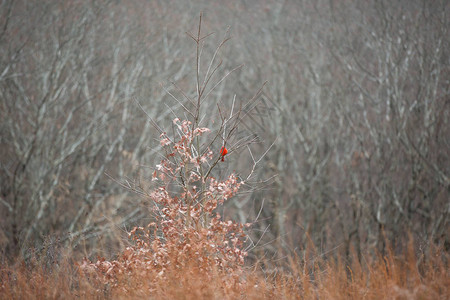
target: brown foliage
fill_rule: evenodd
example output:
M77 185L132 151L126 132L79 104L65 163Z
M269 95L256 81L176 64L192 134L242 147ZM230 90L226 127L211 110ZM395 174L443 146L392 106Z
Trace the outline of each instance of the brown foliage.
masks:
M390 250L386 256L379 255L372 259L346 261L343 257L327 260L311 251L302 258L291 256L287 269L262 270L259 266L231 268L228 273L216 268L205 269L205 263L199 263L199 256L192 251L172 252L170 259L171 264L166 265L165 272L161 272L161 266L153 267L142 263L147 254L132 254L135 249L125 251L117 261L109 262L103 259L88 267L89 263L85 263L78 271L68 260L62 261L50 268L44 267L41 261L19 262L10 266L2 264L0 274L0 299L136 299L144 297L154 299L337 299L447 299L450 295L450 275L448 263L450 257L437 247L430 247L430 252L426 259L422 254L416 254L411 246L408 251L401 255L395 255ZM99 271L106 275L111 268L110 274L114 274L114 280L100 280ZM126 263L124 258L130 258L127 269L121 269ZM119 275L116 270L124 270ZM120 266L115 269L112 265ZM87 272L90 268L92 273ZM164 257L169 258L165 253Z
M195 155L191 150L194 139L210 130L203 128L192 128L190 122L175 120L180 138L176 141L165 134L161 134L161 143L168 150L166 156L157 167L158 172L154 173L154 180L161 180L161 186L148 194L155 205L155 222L150 223L146 228L136 227L128 234L135 243L123 251L116 260L108 261L103 258L94 263L86 259L80 264L80 269L103 284L110 284L114 288L129 289L123 282L133 281L135 290L153 291L160 288L161 281L173 280L182 283L185 274L214 274L223 279L223 288L238 285L246 253L242 250L244 239L243 226L232 221L222 221L220 215L214 213L217 207L236 193L241 184L233 173L224 182L202 176L201 166L213 157L211 151L205 151L203 155ZM176 180L180 171L186 174L181 187L182 191L180 197L172 196L168 190L172 182ZM143 276L146 281L140 281Z

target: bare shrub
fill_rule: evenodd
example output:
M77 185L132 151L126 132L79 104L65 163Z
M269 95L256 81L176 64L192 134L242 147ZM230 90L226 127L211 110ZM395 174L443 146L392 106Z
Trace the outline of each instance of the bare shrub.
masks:
M114 288L129 290L126 282L132 281L137 284L133 289L151 291L162 289L160 281L176 280L182 284L186 274L202 274L202 277L217 276L222 279L218 289L235 289L241 285L244 259L247 254L243 249L246 236L243 231L244 226L231 220L223 220L218 211L220 205L237 193L244 181L232 173L222 181L213 177L214 169L229 155L239 147L252 143L244 138L232 143L235 134L241 121L242 108L234 109L234 101L229 116L225 117L219 105L218 112L221 121L214 133L206 127L199 127L202 122L202 107L209 94L230 74L228 73L214 82L214 75L221 65L220 61L216 63L216 56L228 38L221 42L214 53L203 77L200 61L203 42L207 35L202 37L201 24L201 14L197 35L188 34L195 41L197 50L196 61L197 66L196 79L196 99L181 90L178 91L186 98L181 101L169 92L182 108L190 120L181 120L177 117L173 121L173 134L169 134L151 120L160 132L160 144L165 154L153 173L152 181L159 186L149 191L142 188L133 188L135 192L147 198L153 207L154 220L146 227L135 227L129 234L133 241L133 245L125 249L116 260L110 261L103 258L94 263L86 259L80 264L80 270L102 284L110 284ZM138 279L146 277L145 282ZM222 147L215 146L218 142ZM247 178L251 177L252 171Z

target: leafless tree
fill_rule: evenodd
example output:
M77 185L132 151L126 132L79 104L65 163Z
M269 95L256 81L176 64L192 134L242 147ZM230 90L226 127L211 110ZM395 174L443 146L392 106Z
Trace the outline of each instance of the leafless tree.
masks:
M204 32L224 32L229 25L232 47L224 47L216 54L213 45L221 43L223 36L215 33L200 49L206 60L215 55L225 75L241 64L246 64L214 88L202 105L201 122L207 127L221 126L223 120L213 114L220 107L222 116L228 116L233 103L243 103L240 124L233 142L236 151L221 167L236 170L244 179L251 170L251 180L255 184L226 206L227 214L244 222L256 221L252 233L252 254L282 255L287 251L299 251L311 240L321 253L349 253L353 247L359 254L373 247L382 250L387 239L402 248L402 238L410 231L422 246L432 241L448 247L450 142L448 5L446 1L294 1L225 1L219 2L151 1L144 3L109 1L4 1L0 5L0 248L8 255L42 242L49 235L59 235L61 243L85 249L87 255L121 245L120 230L149 216L144 199L122 188L118 181L138 189L151 185L151 170L146 167L161 159L157 155L159 134L148 118L169 129L172 119L196 108L176 99L194 99L197 91L190 88L196 72L196 48L184 32L194 32L196 16L204 10ZM208 72L208 64L202 64L201 74ZM249 141L258 141L249 148L243 146Z

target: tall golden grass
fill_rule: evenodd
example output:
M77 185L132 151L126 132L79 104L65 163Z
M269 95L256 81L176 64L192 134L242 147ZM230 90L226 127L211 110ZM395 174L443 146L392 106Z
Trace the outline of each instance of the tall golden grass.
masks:
M354 259L350 262L341 257L327 259L316 257L308 259L291 256L283 270L274 267L270 270L263 270L260 264L244 267L240 273L224 272L216 268L206 270L197 264L198 258L194 257L181 267L177 265L168 266L163 275L158 268L151 268L117 276L115 284L102 281L92 274L82 271L79 262L75 263L68 257L50 266L42 260L32 259L26 262L21 260L11 264L3 263L0 272L0 299L136 299L140 298L151 299L338 299L450 299L450 280L448 264L449 254L436 247L431 247L429 253L425 256L415 253L412 243L405 253L396 256L391 250L384 256L378 255L371 258ZM169 260L175 261L186 254L173 252Z

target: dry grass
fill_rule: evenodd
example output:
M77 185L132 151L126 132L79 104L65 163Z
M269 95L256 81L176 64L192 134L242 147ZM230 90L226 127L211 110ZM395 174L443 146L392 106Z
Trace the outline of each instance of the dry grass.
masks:
M396 256L391 252L384 256L377 256L370 260L362 259L362 264L356 258L350 264L341 258L328 260L318 259L313 260L291 259L288 266L290 270L282 271L264 272L256 266L246 267L239 273L223 272L216 268L205 269L198 266L196 257L182 267L174 264L163 273L156 269L134 269L117 276L115 282L104 282L94 275L82 271L77 265L66 260L50 266L41 261L33 260L27 263L20 261L10 265L2 264L0 276L0 299L135 299L143 297L153 299L339 299L450 299L450 280L448 264L449 255L439 249L432 249L425 258L414 254L411 246L405 255ZM178 256L174 253L170 260L176 261Z

